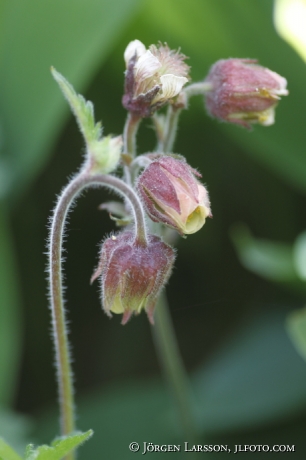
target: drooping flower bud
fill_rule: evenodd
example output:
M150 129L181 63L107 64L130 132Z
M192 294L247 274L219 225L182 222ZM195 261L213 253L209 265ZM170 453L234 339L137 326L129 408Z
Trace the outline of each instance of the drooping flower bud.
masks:
M179 94L184 84L188 82L188 77L189 67L185 63L186 56L174 50L170 50L168 46L159 44L159 46L151 45L147 51L145 47L138 39L130 42L125 51L124 56L126 64L125 87L125 93L122 100L123 106L129 111L141 117L148 117L152 115L154 111L169 102Z
M207 190L194 176L202 177L199 173L188 165L184 159L177 159L170 156L163 156L150 164L139 177L137 188L149 217L154 221L163 223L175 229L181 234L191 234L197 232L205 223L206 217L211 216L210 204Z
M91 282L92 282L101 275L102 295L103 308L107 315L111 317L111 313L119 314L123 314L122 324L126 324L133 313L139 314L142 309L146 311L150 322L154 324L153 314L155 305L160 291L167 281L170 276L175 257L174 250L157 236L148 235L148 243L146 246L135 243L135 236L133 231L124 231L105 240L102 246L99 265L92 277Z
M250 123L258 123L265 126L268 126L274 123L274 114L275 108L281 96L288 95L287 84L287 80L274 72L257 64L257 60L245 59L230 59L218 61L212 66L208 75L204 81L211 84L211 90L206 93L206 107L209 114L221 120L240 125L247 128L251 127Z

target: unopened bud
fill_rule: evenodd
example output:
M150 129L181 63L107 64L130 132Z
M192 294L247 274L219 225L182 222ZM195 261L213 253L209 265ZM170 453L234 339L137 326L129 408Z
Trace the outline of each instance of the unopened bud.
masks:
M250 123L258 123L265 126L268 126L274 123L274 114L275 108L281 96L288 95L287 84L287 80L274 72L257 64L257 60L243 59L230 59L217 61L211 68L205 82L211 84L211 90L206 93L206 107L210 115L227 122L238 124L247 128L251 127Z
M139 177L137 188L149 217L154 221L163 223L175 229L181 234L192 234L198 231L205 223L206 217L211 216L210 204L207 190L194 176L202 177L197 171L193 169L182 159L177 159L170 156L163 156L150 164Z
M189 66L186 65L184 61L186 57L177 51L170 50L168 46L159 44L159 46L151 45L147 51L145 47L138 39L130 42L125 51L124 56L126 63L125 92L122 102L124 107L129 111L141 117L149 117L158 109L177 96L188 81Z
M124 231L105 240L102 246L100 262L98 267L91 280L92 282L101 275L102 295L103 308L107 315L111 317L111 313L119 314L123 314L122 324L126 323L133 313L138 314L144 309L147 313L150 322L154 324L153 314L155 305L160 291L167 281L170 276L175 257L174 250L157 236L148 235L148 243L146 246L135 243L135 236L133 231Z

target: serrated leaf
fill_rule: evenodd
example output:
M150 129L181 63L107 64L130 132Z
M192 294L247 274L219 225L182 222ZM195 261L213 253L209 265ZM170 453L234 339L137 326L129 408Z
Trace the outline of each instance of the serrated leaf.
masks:
M84 433L77 433L64 437L59 438L53 441L51 446L44 445L34 448L33 444L26 447L25 460L60 460L66 455L74 449L82 444L87 440L93 435L93 431L91 430Z
M100 140L102 134L102 130L101 123L95 123L94 116L94 109L92 101L86 101L82 95L76 93L73 87L55 68L51 67L51 71L54 78L59 85L73 112L75 116L80 129L84 137L86 144L90 144L92 142Z
M1 438L0 439L0 459L3 460L22 460L20 456Z

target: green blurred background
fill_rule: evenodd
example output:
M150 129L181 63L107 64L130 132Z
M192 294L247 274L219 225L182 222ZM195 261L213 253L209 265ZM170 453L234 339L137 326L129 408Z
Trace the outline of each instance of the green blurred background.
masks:
M96 118L102 120L105 134L121 134L126 114L121 105L124 66L123 53L128 42L137 38L147 45L161 41L189 56L193 81L202 80L215 60L231 57L253 58L287 78L290 95L282 100L276 112L276 124L268 128L256 126L252 132L211 120L204 111L202 98L195 98L181 117L175 152L185 156L190 164L201 171L210 193L214 218L198 233L179 242L176 266L167 289L172 316L183 358L191 378L202 442L220 444L296 444L295 458L304 460L306 451L306 364L290 340L286 326L298 348L303 353L305 329L302 315L291 314L305 304L305 232L306 154L305 148L306 70L304 61L274 30L272 0L111 0L26 0L0 0L0 7L0 433L21 452L26 441L49 442L57 433L57 393L55 383L45 267L49 217L57 195L81 163L83 147L81 135L49 70L52 64L83 94L95 104ZM98 190L85 193L70 216L66 242L66 296L73 352L79 429L93 428L96 434L80 451L80 459L106 459L137 458L127 450L131 441L176 444L184 442L170 393L160 371L147 318L143 314L122 328L119 316L109 320L101 311L98 288L89 284L102 238L115 227L106 215L96 208L111 195ZM154 134L147 119L139 132L138 145L140 153L154 148Z

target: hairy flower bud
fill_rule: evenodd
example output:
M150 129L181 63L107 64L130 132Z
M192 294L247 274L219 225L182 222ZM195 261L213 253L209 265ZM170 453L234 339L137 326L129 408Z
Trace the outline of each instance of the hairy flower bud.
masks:
M206 107L209 114L221 120L240 125L247 128L251 127L250 123L258 123L265 126L268 126L274 123L274 111L280 97L288 94L286 79L274 72L257 64L257 60L245 59L230 59L217 61L211 68L205 82L211 84L211 90L206 93Z
M159 44L159 46L151 45L147 51L145 47L139 40L133 40L127 47L124 54L127 69L125 79L125 93L122 101L123 105L128 111L132 112L141 117L147 117L152 116L153 112L177 96L188 79L189 66L184 63L186 57L177 51L170 50L168 46Z
M140 245L135 242L135 236L133 231L124 231L105 240L102 246L99 265L91 280L92 283L97 277L101 276L103 310L111 317L111 312L117 314L123 314L122 324L126 323L133 313L139 314L142 309L146 311L150 322L154 325L153 314L155 305L160 291L167 281L170 276L175 257L174 250L157 236L149 235L147 246Z
M175 229L181 234L191 234L197 232L205 223L206 217L211 216L210 204L207 190L194 176L202 176L189 166L184 159L179 159L169 156L163 156L150 164L139 177L137 188L149 217L154 221L163 223Z

